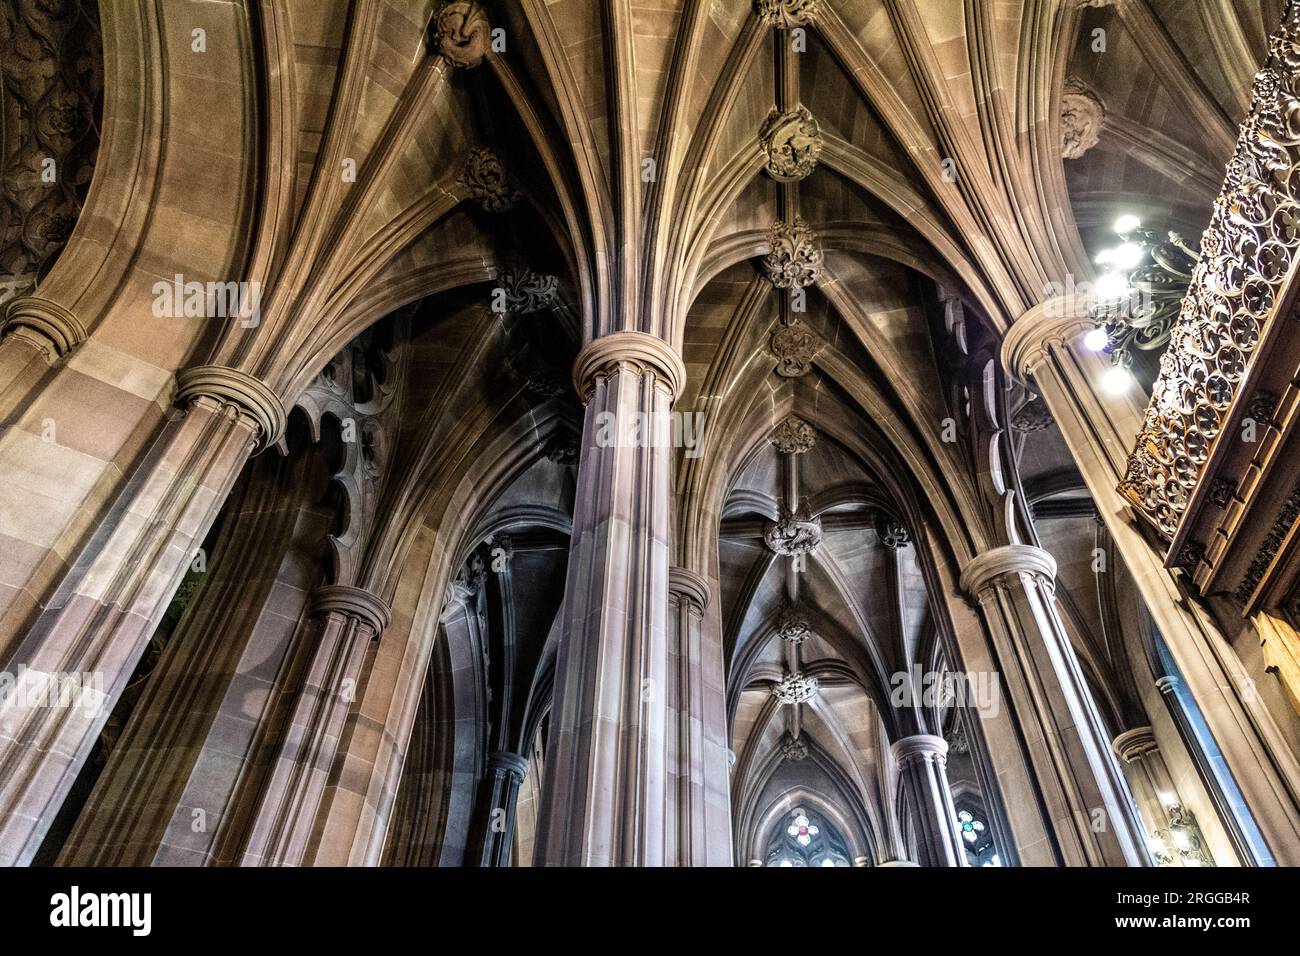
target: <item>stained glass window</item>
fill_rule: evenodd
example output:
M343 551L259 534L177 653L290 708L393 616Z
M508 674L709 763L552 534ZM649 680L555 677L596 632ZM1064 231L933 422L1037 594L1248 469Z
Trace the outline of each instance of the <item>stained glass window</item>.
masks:
M799 842L801 846L807 847L820 832L819 828L809 820L807 816L799 812L794 818L787 830L788 834Z
M956 816L956 823L966 850L969 864L974 867L998 867L1002 865L994 843L991 830L982 818L983 814L973 806L958 806Z
M784 817L775 822L764 865L774 867L851 867L850 854L842 838L831 823L801 807L795 807Z
M964 809L958 812L958 820L963 838L968 843L974 844L987 828L981 820L975 818L968 810Z

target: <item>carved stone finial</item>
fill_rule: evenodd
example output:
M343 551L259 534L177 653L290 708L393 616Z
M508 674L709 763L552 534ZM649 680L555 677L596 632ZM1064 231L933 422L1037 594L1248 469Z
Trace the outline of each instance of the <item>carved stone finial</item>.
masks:
M499 270L496 278L497 288L501 290L505 311L520 314L530 314L552 307L558 299L558 277L538 273L526 268Z
M783 30L809 24L815 19L818 9L819 0L756 0L756 11L761 21L767 26Z
M778 289L806 287L816 282L823 258L815 233L801 217L796 216L792 223L779 220L773 224L769 231L770 252L762 262L770 282Z
M822 140L819 125L807 107L800 105L785 113L774 107L759 131L759 140L767 157L766 172L775 180L785 182L801 181L815 169L822 149Z
M491 30L486 15L475 0L452 0L439 11L430 28L430 47L458 68L472 68L479 65L489 49Z
M811 633L811 625L807 618L793 606L787 605L781 609L777 619L776 632L782 641L792 644L802 644Z
M819 338L805 325L797 323L793 325L780 327L772 334L769 345L771 351L778 361L775 370L778 375L788 378L800 377L807 374L811 369L813 357L821 350Z
M800 672L794 672L784 676L780 681L773 685L772 693L783 704L793 704L804 703L814 698L818 691L818 678L807 676Z
M778 451L784 454L802 454L812 450L816 441L816 434L812 426L795 416L789 416L776 426L769 439Z
M1067 159L1074 159L1082 156L1099 141L1104 117L1104 106L1098 97L1078 80L1071 78L1066 81L1062 95L1060 120L1062 156Z
M819 518L796 514L783 510L779 520L767 522L764 533L764 539L768 548L776 554L786 556L795 556L809 553L819 546L823 537L823 528Z
M905 525L896 517L882 510L877 513L875 521L875 529L878 539L883 546L892 550L896 550L909 544L911 540L910 533Z
M501 212L509 210L519 201L520 194L514 187L504 163L491 149L479 147L472 150L467 158L465 167L458 181L464 189L468 198L478 203L486 212Z

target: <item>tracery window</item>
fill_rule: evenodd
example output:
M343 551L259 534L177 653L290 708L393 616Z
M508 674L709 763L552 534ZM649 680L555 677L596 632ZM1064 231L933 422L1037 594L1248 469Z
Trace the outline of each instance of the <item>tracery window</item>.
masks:
M766 856L765 865L771 867L851 867L848 853L841 839L824 821L800 807L793 810L785 820Z
M970 865L978 867L998 867L1002 865L993 840L992 832L982 818L982 813L972 806L961 806L957 808L956 821Z

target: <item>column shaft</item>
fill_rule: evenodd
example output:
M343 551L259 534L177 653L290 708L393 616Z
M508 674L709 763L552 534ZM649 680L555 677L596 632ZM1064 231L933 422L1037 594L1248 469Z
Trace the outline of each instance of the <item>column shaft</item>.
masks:
M702 577L681 567L670 570L669 630L668 771L669 780L667 865L685 866L731 865L731 836L722 657L721 643L706 634L705 614L710 602L710 587Z
M515 829L518 796L527 768L527 760L520 755L506 752L494 752L488 756L486 776L482 784L480 805L478 812L480 832L478 864L484 867L509 867Z
M1300 765L1278 725L1259 696L1248 691L1252 681L1234 650L1208 617L1182 594L1162 559L1143 538L1118 490L1127 458L1140 427L1142 411L1136 395L1102 396L1095 385L1107 365L1104 356L1084 349L1079 339L1087 326L1086 303L1066 298L1046 301L1017 320L1003 344L1002 365L1014 376L1030 376L1052 415L1129 572L1215 738L1251 812L1280 864L1300 864Z
M1053 591L1056 563L1046 551L1025 545L1007 545L982 554L963 569L962 586L978 601L997 650L1004 683L1024 729L1025 741L1065 865L1147 866L1149 862L1142 829L1122 774L1117 765L1059 613Z
M259 802L242 858L243 865L301 865L317 829L317 818L349 712L356 699L367 651L372 641L380 637L390 618L386 603L362 589L332 584L313 591L311 613L317 620L318 636L307 671L298 687L292 690L293 702L278 753Z
M40 707L39 694L15 693L0 706L0 866L26 863L36 851L180 581L196 547L211 524L259 435L259 423L222 397L197 396L184 416L169 422L138 473L53 598L7 659L8 670L22 669L29 683L75 674L93 677L97 704L87 699L73 707Z
M658 423L667 424L670 407L684 377L679 359L663 341L642 333L622 332L596 340L586 347L575 365L575 380L587 403L564 607L564 640L558 655L547 772L544 782L537 855L542 865L662 865L665 860L667 641L671 450Z
M961 867L969 865L957 826L955 808L946 772L947 743L940 738L932 735L919 734L899 739L890 748L898 765L903 787L915 810L920 839L918 849L919 863L925 866Z

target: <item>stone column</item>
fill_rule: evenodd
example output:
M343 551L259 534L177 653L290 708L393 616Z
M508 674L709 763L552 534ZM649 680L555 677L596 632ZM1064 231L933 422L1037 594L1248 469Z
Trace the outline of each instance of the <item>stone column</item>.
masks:
M732 859L722 649L704 634L704 615L710 603L711 590L705 578L684 568L673 567L669 573L669 722L667 745L669 789L666 864L684 866L728 866Z
M186 413L169 421L85 550L85 558L71 569L58 591L4 662L5 669L23 673L23 685L0 704L0 865L26 864L38 847L169 602L197 546L216 517L248 455L278 441L287 420L280 400L263 382L235 369L203 366L178 375L178 401ZM44 707L41 686L79 674L90 686L75 706Z
M1213 860L1192 814L1181 797L1157 743L1153 728L1147 725L1126 731L1115 738L1111 745L1123 763L1143 820L1148 828L1148 839L1151 850L1161 865L1196 866L1213 866Z
M1129 572L1215 738L1251 812L1280 865L1300 865L1300 765L1281 729L1258 696L1250 692L1251 678L1220 630L1183 594L1158 555L1143 537L1117 489L1140 427L1145 400L1137 388L1122 396L1103 395L1096 385L1109 359L1084 347L1080 338L1091 325L1084 296L1067 296L1040 303L1015 322L1002 343L1002 364L1011 376L1031 379L1054 419Z
M381 636L391 617L387 604L367 590L344 585L325 585L313 590L308 614L317 622L318 632L308 668L296 692L280 748L254 818L242 860L243 865L301 865L315 833L318 814L348 716L357 694L369 643Z
M1014 543L987 551L966 564L961 577L962 588L978 603L995 646L1002 681L1023 729L1023 738L1064 865L1149 866L1144 835L1121 771L1116 762L1054 600L1055 562L1049 553L1039 548Z
M478 858L479 865L485 867L509 867L515 828L518 795L527 770L527 759L517 754L501 751L488 754L485 778L482 785L479 819L481 837Z
M665 862L665 776L671 456L668 415L685 379L684 365L667 342L644 332L622 331L593 340L580 353L574 367L574 385L587 403L564 606L564 639L558 654L547 773L544 781L537 860L541 865L661 865Z
M916 814L920 840L918 850L920 865L931 866L961 867L969 865L956 822L956 812L946 772L947 743L939 736L918 734L899 739L891 745L891 752L898 766L904 790L909 796Z

